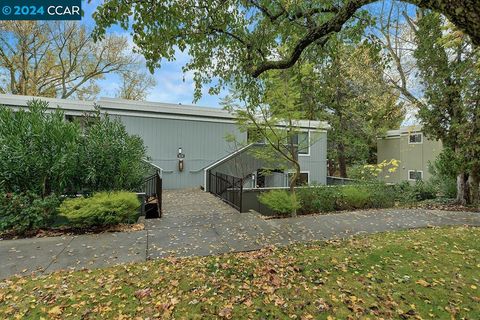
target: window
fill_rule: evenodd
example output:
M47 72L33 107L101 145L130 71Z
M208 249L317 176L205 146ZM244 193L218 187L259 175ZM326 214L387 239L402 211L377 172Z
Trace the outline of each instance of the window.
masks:
M409 170L408 173L408 180L415 181L423 180L423 171L411 170Z
M423 137L422 133L412 133L410 134L409 135L409 144L421 144L423 139Z
M309 155L310 153L310 149L309 132L300 132L292 136L292 142L297 146L299 155Z
M296 182L296 186L301 186L310 184L309 183L309 172L301 172L299 177L298 177ZM287 184L289 185L292 178L294 174L293 172L289 172L287 175L288 179Z

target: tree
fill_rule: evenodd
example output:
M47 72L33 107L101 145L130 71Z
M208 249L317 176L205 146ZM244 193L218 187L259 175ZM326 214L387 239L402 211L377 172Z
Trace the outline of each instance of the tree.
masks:
M306 150L315 142L315 136L313 130L310 134L310 140L301 134L301 125L300 121L306 119L305 113L299 105L301 101L300 91L298 86L297 75L291 70L282 70L273 73L265 79L263 91L259 100L254 99L245 104L240 104L235 93L225 99L223 103L225 108L237 115L237 120L240 130L248 133L248 143L254 143L263 142L262 148L253 149L253 155L269 164L272 169L293 170L293 174L289 182L289 186L292 203L297 203L295 188L300 175L300 166L298 158L299 151ZM296 215L296 206L292 204L292 216Z
M248 91L247 85L251 85L249 77L257 78L267 70L291 68L305 51L321 49L329 40L332 35L340 31L343 26L356 19L362 18L361 7L379 0L354 0L336 1L324 0L295 2L283 0L270 1L264 0L231 1L215 0L206 0L201 2L190 0L173 2L157 1L140 1L108 0L98 7L94 15L96 22L95 39L103 39L107 28L113 24L118 23L125 29L132 27L133 39L140 53L144 55L151 70L159 66L161 59L174 59L176 48L183 50L188 49L192 60L184 67L184 71L191 70L195 72L196 90L196 98L200 98L202 85L210 83L213 77L219 78L218 84L211 88L211 93L217 93L225 83L236 83L237 90ZM477 0L452 1L448 0L405 0L405 2L441 12L460 28L470 35L475 44L480 44L480 8ZM281 55L280 48L287 49Z
M366 42L357 45L345 43L341 38L336 41L331 40L324 54L318 56L314 70L315 78L310 80L317 84L316 89L312 91L317 95L317 117L327 121L333 127L329 131L329 167L333 176L337 164L340 176L347 177L347 166L364 163L376 162L376 138L390 128L398 126L404 117L404 112L402 104L397 103L398 95L387 84L383 77L384 64L378 48Z
M139 72L127 71L122 73L122 83L117 93L117 97L124 99L135 100L145 100L146 97L151 88L153 88L156 84L155 78L149 74Z
M462 204L470 202L468 186L469 175L472 180L470 185L474 188L474 199L478 199L478 174L480 151L478 144L470 145L478 140L480 129L478 120L480 91L480 51L475 48L467 37L438 14L428 12L421 15L417 23L416 37L417 47L414 53L417 63L421 83L424 88L425 105L419 109L418 115L423 125L423 131L433 138L442 140L445 148L453 150L456 159L457 181L457 201Z
M74 96L81 99L94 98L99 91L96 81L104 78L105 74L127 72L134 73L137 62L135 56L128 52L128 42L126 37L109 35L99 42L95 43L87 29L76 22L59 21L53 22L21 21L1 21L0 26L0 72L5 78L4 84L0 86L0 91L8 93L49 97L68 98Z

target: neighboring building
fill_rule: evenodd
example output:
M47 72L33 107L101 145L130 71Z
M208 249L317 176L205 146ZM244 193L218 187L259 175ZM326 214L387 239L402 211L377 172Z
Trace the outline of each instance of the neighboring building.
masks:
M289 172L274 170L268 175L261 174L267 165L252 157L248 150L252 148L259 148L262 144L256 144L245 147L236 146L226 140L227 134L234 135L239 142L246 142L247 135L238 129L234 116L225 110L204 107L104 98L97 101L79 101L15 95L0 95L0 105L6 105L15 108L24 108L31 99L39 99L49 102L49 107L53 109L59 107L64 110L67 120L82 116L85 112L94 111L94 104L98 105L102 113L106 113L112 117L118 117L124 124L129 133L139 135L145 143L151 163L161 169L164 189L207 187L208 190L208 176L210 172L224 173L242 178L251 175L244 186L277 187L287 186ZM300 121L299 126L302 133L298 140L307 139L313 141L310 147L299 154L302 175L301 179L307 183L326 184L327 124L319 121Z
M441 141L427 139L423 134L419 125L401 127L400 129L387 131L386 136L378 138L377 143L377 159L378 163L395 159L400 161L398 169L393 173L387 172L383 174L382 178L387 182L397 183L403 181L427 180L430 178L429 167L429 162L434 162L442 150L442 145Z

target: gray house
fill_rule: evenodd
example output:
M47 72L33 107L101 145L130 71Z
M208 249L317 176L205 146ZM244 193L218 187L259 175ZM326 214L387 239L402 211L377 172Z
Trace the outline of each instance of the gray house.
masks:
M117 99L103 98L97 101L80 101L46 98L39 98L48 102L50 108L62 108L68 120L83 116L85 112L94 111L94 105L98 105L102 113L106 113L111 117L118 117L124 124L128 132L140 136L146 145L150 163L161 171L164 188L170 189L203 187L208 190L210 173L222 173L241 178L248 176L245 182L244 187L283 187L288 185L289 171L272 170L266 175L263 170L268 165L253 157L249 151L253 148L262 148L261 144L237 145L226 141L226 135L234 135L239 142L247 141L247 133L239 131L233 115L221 109L151 102L132 101ZM309 148L298 153L302 174L302 182L326 184L327 124L319 121L300 121L298 125L301 137L298 139L307 139L312 142ZM0 104L18 108L25 108L28 101L39 97L12 95L0 95Z

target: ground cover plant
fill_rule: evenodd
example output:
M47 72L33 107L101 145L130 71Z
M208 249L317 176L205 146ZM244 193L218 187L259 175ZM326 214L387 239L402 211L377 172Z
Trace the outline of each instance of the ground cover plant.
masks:
M59 206L59 215L65 218L69 225L80 228L86 228L98 226L105 226L123 223L134 223L138 217L138 210L140 206L140 201L135 193L127 192L99 192L88 198L82 197L67 199Z
M293 245L285 248L269 248L254 252L205 257L160 260L96 270L58 273L38 278L14 278L2 282L0 292L0 318L38 319L42 317L52 319L129 319L137 317L190 319L211 318L239 319L250 318L274 319L283 318L312 319L382 318L387 319L474 319L480 312L480 280L478 276L480 269L480 228L451 228L410 230L356 237L348 240Z

